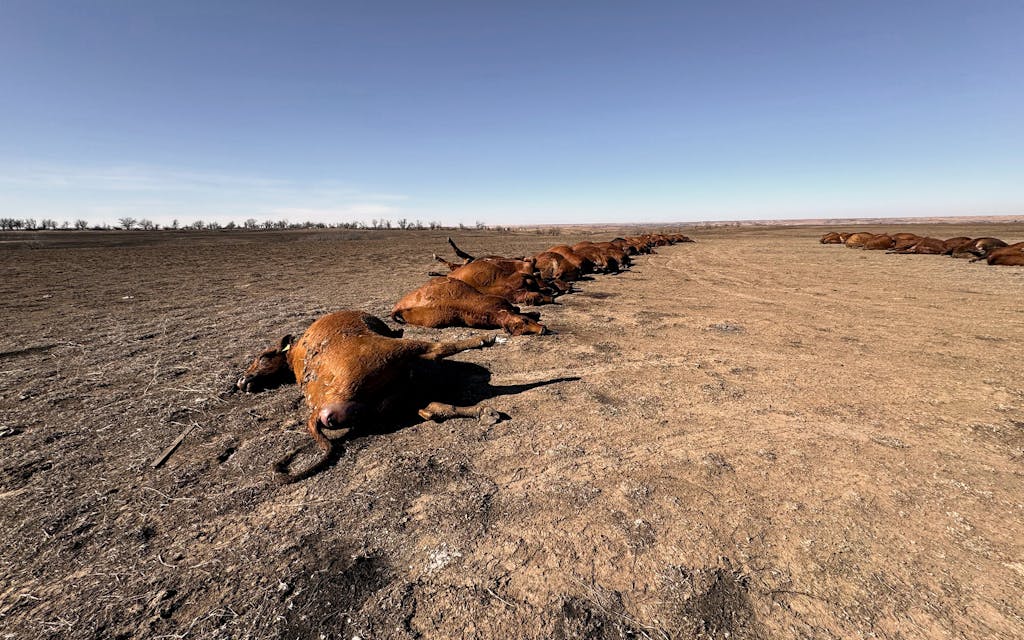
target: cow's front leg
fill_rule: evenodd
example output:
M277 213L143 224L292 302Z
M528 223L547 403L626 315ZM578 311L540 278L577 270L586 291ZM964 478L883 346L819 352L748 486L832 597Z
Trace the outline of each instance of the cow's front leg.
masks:
M493 425L500 421L500 414L495 410L487 406L463 407L437 402L432 402L424 408L419 410L418 414L424 419L439 422L455 418L475 418L485 425Z

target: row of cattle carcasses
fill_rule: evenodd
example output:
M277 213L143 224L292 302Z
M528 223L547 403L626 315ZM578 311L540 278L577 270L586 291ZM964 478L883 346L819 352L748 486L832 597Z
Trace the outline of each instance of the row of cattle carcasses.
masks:
M885 250L889 253L900 254L916 254L949 255L955 258L967 258L973 262L984 260L990 265L1003 265L1024 266L1024 242L1011 244L994 237L973 238L960 236L943 240L937 238L921 236L912 233L878 234L866 232L828 232L818 240L823 244L843 244L849 248L857 248L869 250Z
M647 234L628 238L616 238L607 242L582 241L573 245L557 245L532 256L508 257L494 255L475 257L459 249L449 237L448 242L462 262L450 262L434 254L434 259L448 268L448 273L430 273L436 277L403 297L392 310L391 318L397 322L436 328L456 326L504 330L511 335L542 334L547 332L538 312L523 312L517 305L540 305L552 303L556 297L572 292L572 283L592 273L615 273L631 264L631 256L652 252L654 247L692 241L684 234Z
M466 350L494 345L494 336L472 338L450 342L436 342L403 338L403 329L394 330L377 317L351 309L321 316L298 338L288 334L257 356L233 387L249 393L286 384L300 383L309 411L306 427L321 453L320 458L297 473L288 471L301 446L280 459L274 466L279 481L291 482L308 477L328 466L335 451L330 431L358 429L391 417L409 404L413 389L409 382L411 367L418 360L437 360ZM516 304L544 304L572 290L572 282L593 272L614 273L628 266L632 255L653 252L653 247L692 241L682 234L650 234L603 243L583 242L570 246L560 244L534 256L510 258L498 256L472 257L449 241L462 263L449 262L435 256L450 269L402 298L390 314L397 322L432 327L464 326L485 329L500 328L513 335L547 333L536 312L522 312ZM440 421L452 418L473 417L493 423L499 414L485 406L461 407L435 402L423 402L415 408L422 419Z

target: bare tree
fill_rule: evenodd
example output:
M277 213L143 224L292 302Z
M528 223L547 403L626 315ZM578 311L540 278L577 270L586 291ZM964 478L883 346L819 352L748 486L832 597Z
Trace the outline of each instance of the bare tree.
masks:
M256 219L252 218L247 218L244 223L244 229L256 229L258 225Z
M135 225L136 225L137 221L134 217L123 217L118 219L119 224L126 230L132 230Z
M146 219L141 219L138 223L140 227L144 230L153 230L155 226L152 220Z

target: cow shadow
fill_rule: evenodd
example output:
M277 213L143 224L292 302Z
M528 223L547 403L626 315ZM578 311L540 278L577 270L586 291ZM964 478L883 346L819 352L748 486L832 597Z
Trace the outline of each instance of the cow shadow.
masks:
M465 407L473 407L486 404L488 400L503 396L519 394L530 390L555 384L580 380L580 376L563 376L526 383L503 385L492 385L490 371L480 364L450 360L421 361L411 369L409 389L399 400L390 415L383 415L372 425L366 425L353 436L392 433L425 421L416 412L433 402ZM502 422L513 417L499 412ZM460 422L473 422L472 419L461 419Z
M479 364L449 360L417 362L410 371L410 378L394 396L389 409L356 425L350 430L336 436L328 434L334 444L324 465L316 473L321 473L332 467L345 455L348 444L372 436L389 434L426 422L417 412L433 402L465 407L475 407L497 397L522 393L529 390L560 383L580 380L580 376L562 376L533 382L507 385L491 385L491 371ZM485 424L473 418L455 418L451 421L471 428ZM512 419L508 414L497 412L499 422Z

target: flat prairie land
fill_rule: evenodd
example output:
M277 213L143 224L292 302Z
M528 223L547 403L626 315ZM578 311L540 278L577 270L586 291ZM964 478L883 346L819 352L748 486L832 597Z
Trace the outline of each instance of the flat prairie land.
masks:
M308 441L301 393L293 385L253 395L227 391L255 353L333 309L359 309L386 317L397 298L426 280L432 252L448 253L444 232L19 233L0 236L0 577L0 629L4 638L971 638L1024 638L1024 267L997 267L939 256L890 255L818 244L821 227L683 229L696 240L639 257L630 271L577 283L577 292L539 310L553 335L520 337L413 371L408 393L464 404L486 403L507 417L490 427L472 420L388 424L347 438L336 464L307 481L278 486L269 469L283 453ZM566 230L561 235L464 231L455 238L470 253L514 255L639 229ZM872 226L944 237L991 235L1024 241L1024 225ZM481 331L406 327L406 337L451 340ZM163 465L151 465L182 432L187 435Z

